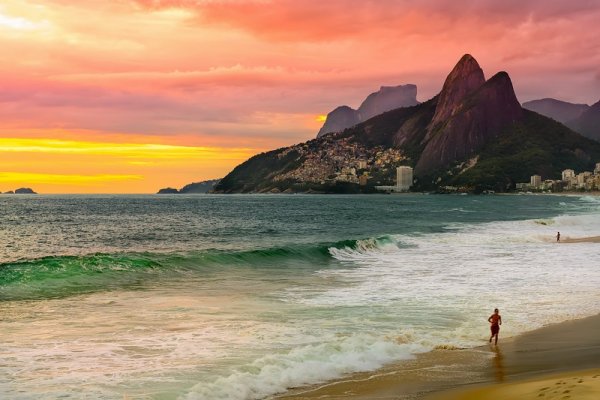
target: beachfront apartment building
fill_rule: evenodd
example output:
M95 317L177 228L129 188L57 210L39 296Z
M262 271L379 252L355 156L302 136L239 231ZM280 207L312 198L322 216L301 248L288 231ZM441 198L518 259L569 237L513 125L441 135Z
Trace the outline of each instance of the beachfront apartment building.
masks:
M517 191L533 190L536 191L550 191L554 192L566 190L582 190L586 191L595 190L600 190L600 163L596 163L595 168L593 172L588 171L584 171L578 174L572 169L566 169L561 172L561 180L553 180L549 179L543 180L540 175L531 175L529 183L516 183L515 187Z
M401 166L396 169L396 186L375 186L375 190L391 193L408 192L410 188L413 184L413 168L406 166Z
M397 183L396 185L400 191L408 191L413 184L413 168L406 166L398 166L397 169Z

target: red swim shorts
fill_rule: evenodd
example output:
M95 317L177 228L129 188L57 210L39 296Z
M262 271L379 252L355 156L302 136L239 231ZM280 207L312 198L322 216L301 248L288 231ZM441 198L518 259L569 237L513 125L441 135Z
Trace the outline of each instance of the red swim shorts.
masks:
M498 334L499 330L499 326L498 324L495 324L491 325L491 331L492 335Z

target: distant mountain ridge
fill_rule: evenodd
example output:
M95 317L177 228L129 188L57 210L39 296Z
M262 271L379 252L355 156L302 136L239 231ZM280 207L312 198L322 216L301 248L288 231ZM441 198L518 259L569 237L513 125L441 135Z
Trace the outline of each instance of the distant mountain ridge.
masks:
M571 103L551 98L546 98L542 99L529 101L522 104L523 108L530 110L551 118L562 123L566 123L579 117L591 107L587 104L579 104Z
M407 107L417 105L418 101L416 100L417 90L416 85L410 84L395 86L382 86L379 91L372 93L361 103L360 107L356 110L348 106L340 106L336 108L328 114L323 126L317 134L317 138L329 133L342 131L347 128L354 126L384 112L401 107Z
M600 142L600 101L598 101L581 114L579 117L567 122L567 126L580 133L585 136Z
M516 182L527 182L532 174L540 174L544 179L559 178L561 171L568 168L580 171L593 169L594 163L600 161L600 143L584 137L556 121L521 107L516 97L510 77L506 72L499 72L486 81L483 72L475 59L468 54L463 56L448 76L440 93L426 102L409 107L401 107L370 118L366 121L340 132L328 134L307 142L259 154L236 167L215 188L215 192L227 193L246 192L338 192L349 193L375 191L374 186L395 184L395 167L406 164L415 168L415 190L435 190L441 187L452 186L475 192L485 190L505 191L515 187ZM588 116L590 121L597 116L591 112Z

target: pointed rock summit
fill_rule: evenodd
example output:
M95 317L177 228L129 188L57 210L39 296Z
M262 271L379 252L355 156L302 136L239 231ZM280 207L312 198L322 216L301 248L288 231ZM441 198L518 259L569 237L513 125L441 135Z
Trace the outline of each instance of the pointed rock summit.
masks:
M498 136L504 127L522 118L522 108L516 97L509 75L505 72L499 72L486 82L482 71L475 59L469 55L464 55L448 76L439 97L434 116L428 127L424 150L415 168L415 175L427 175L438 169L446 167L457 161L464 160L476 154L492 139Z
M456 113L465 97L479 88L485 83L485 79L483 71L475 59L469 54L465 54L459 61L447 77L440 93L437 107L433 118L430 124L430 130L434 129L437 125L443 122Z

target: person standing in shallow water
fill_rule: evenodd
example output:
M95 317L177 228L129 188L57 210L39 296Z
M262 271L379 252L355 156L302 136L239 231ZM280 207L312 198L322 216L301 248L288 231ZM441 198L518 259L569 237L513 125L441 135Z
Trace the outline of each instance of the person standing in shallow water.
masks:
M488 322L490 322L491 326L491 335L489 340L490 344L495 336L495 343L497 346L498 339L499 327L502 323L502 320L500 314L499 316L499 311L496 307L493 314L488 318Z
M560 242L560 232L557 232L556 239L557 242Z

